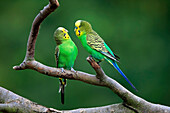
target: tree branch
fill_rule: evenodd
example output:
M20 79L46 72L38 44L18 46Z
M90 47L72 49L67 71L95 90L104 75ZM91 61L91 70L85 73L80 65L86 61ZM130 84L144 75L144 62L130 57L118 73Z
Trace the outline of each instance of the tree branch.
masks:
M5 112L23 112L21 113L30 112L28 113L33 112L58 112L60 111L51 108L47 108L41 105L35 104L37 103L32 102L29 100L22 97L18 95L13 93L14 92L9 91L4 88L0 87L0 103L3 103L1 104L0 105L0 111Z
M70 79L79 80L90 84L107 87L109 88L121 98L124 102L123 104L127 107L139 112L155 112L155 111L163 113L170 112L170 107L168 107L161 105L153 104L149 102L148 102L141 98L133 94L114 80L107 76L99 65L90 57L87 58L88 61L96 72L97 74L97 75L94 75L83 72L77 71L78 72L73 72L69 70L65 70L65 73L62 73L61 70L62 69L46 66L34 60L32 61L27 61L23 64L25 65L23 69L32 69L37 71L43 74L54 77L60 77ZM97 78L96 76L97 76L99 77Z
M123 100L123 104L118 105L119 107L122 106L126 109L127 108L134 111L135 112L161 112L161 113L165 112L170 112L170 108L162 105L153 104L133 94L117 82L111 78L107 76L99 65L90 57L87 58L87 60L96 72L98 74L94 75L83 72L78 71L74 72L67 70L63 73L62 74L61 69L47 66L39 62L34 59L35 47L35 45L40 25L45 18L59 6L58 0L49 0L49 4L42 10L40 12L35 18L33 22L30 34L28 40L27 45L27 49L24 61L18 66L14 66L13 69L18 70L30 69L35 70L43 74L54 77L60 77L64 78L77 80L85 82L90 84L107 87L109 88L115 93ZM23 106L21 106L22 101L18 103L16 100L23 100L23 98L17 98L14 103L11 104L11 101L6 101L5 99L5 104L0 104L0 109L3 108L12 108L16 107L18 111L18 109ZM34 105L37 105L32 103L28 100L24 103L30 103L30 105L36 106ZM45 107L38 105L41 109L41 107L47 111L50 109ZM88 108L88 110L92 110L92 111L96 108ZM32 110L34 110L34 107L33 108ZM112 111L111 108L110 111ZM22 112L22 108L21 109Z
M40 105L18 95L13 93L13 92L7 90L7 89L0 87L0 103L4 103L2 104L0 104L0 112L9 112L16 113L20 112L23 113L27 112L30 113L39 112L37 113L43 112L47 112L66 113L90 113L95 112L99 113L110 112L121 112L131 113L135 112L122 104L115 104L101 107L91 108L83 108L72 110L70 110L62 111L51 108L48 108L44 106Z

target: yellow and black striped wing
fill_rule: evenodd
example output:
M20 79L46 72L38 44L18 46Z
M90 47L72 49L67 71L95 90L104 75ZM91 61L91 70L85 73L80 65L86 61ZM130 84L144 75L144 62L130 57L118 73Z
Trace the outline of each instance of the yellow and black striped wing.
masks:
M102 38L96 33L90 33L88 34L87 35L87 39L86 37L87 43L92 49L93 49L97 51L108 52L104 45L104 42Z
M104 42L104 41L97 33L93 32L89 33L88 33L86 38L87 42L88 45L93 49L101 53L107 57L113 60L118 61L120 61L118 59L119 57L117 55L115 56L110 53L106 48Z

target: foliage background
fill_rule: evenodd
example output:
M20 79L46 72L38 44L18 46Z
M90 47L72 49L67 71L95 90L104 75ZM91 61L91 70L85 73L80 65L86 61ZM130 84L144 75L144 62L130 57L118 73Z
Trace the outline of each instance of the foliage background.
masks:
M87 20L91 23L94 29L105 41L121 58L120 67L140 92L135 92L117 71L106 62L102 62L101 65L106 73L135 94L149 101L170 106L170 87L169 77L170 69L170 48L169 41L170 43L169 22L170 18L169 13L169 1L163 0L123 0L119 1L115 0L60 0L60 7L45 20L42 24L36 45L35 58L39 61L47 65L55 67L54 50L56 45L53 37L53 33L58 26L63 26L69 30L69 34L77 45L79 50L79 54L74 66L75 70L78 70L94 74L96 73L87 62L85 58L89 55L81 45L80 42L73 32L74 28L74 22L79 19ZM48 107L52 107L58 109L73 109L81 107L90 107L101 106L116 103L120 103L121 99L110 90L106 88L99 87L91 85L78 81L68 80L68 84L66 90L66 100L64 106L60 102L60 96L58 92L58 79L46 76L32 70L16 71L12 69L13 66L21 63L24 58L26 50L26 44L33 19L46 4L48 4L48 0L1 0L0 3L0 52L0 86L4 87L16 93L33 101Z

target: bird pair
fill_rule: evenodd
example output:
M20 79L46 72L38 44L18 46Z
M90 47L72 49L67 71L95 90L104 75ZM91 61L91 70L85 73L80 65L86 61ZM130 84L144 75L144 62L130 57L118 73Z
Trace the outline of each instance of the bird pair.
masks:
M133 84L132 84L121 70L117 64L116 62L119 62L119 57L114 53L112 51L109 47L104 41L92 28L91 24L86 21L82 20L78 20L75 24L75 30L74 30L76 35L80 40L83 46L90 54L96 61L100 62L104 60L105 60L111 64L125 79L132 87L136 90L136 89ZM68 32L65 28L61 27L60 27L54 32L54 36L57 45L55 50L56 64L57 68L61 68L63 73L65 68L66 69L74 71L73 66L75 61L78 54L78 50L74 42L73 42L68 34ZM66 79L59 78L60 84L59 92L61 92L61 103L64 104L64 89L66 85Z

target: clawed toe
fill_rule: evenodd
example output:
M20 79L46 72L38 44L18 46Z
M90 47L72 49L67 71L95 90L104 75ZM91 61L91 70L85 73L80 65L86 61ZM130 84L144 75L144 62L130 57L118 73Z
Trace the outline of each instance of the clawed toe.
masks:
M59 68L61 69L61 73L65 73L64 68Z
M76 72L71 66L71 71L75 72L76 74Z

